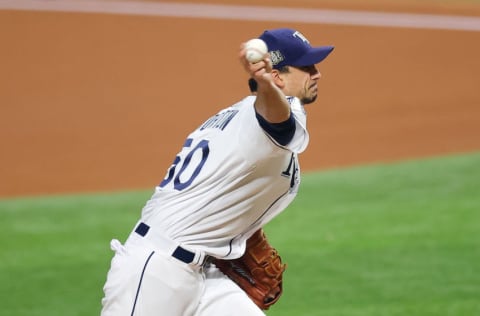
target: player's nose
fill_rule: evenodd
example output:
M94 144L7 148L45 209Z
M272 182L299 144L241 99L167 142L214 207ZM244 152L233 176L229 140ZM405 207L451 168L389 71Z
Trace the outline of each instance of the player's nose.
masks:
M317 80L321 78L322 75L321 74L317 67L312 67L310 73L310 75L313 80Z

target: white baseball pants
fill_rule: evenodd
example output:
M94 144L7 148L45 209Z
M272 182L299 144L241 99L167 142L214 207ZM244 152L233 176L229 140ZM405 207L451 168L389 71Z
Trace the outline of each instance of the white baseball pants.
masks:
M136 234L132 233L123 247L118 240L113 240L111 244L112 248L115 252L104 288L105 297L101 300L103 307L101 316L242 316L261 316L265 315L240 288L213 265L197 266L185 263L173 257L163 250L155 247L151 241Z

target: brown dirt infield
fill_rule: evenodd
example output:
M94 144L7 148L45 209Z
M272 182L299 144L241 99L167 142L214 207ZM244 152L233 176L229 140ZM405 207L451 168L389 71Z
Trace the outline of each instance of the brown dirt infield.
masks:
M304 171L480 150L480 32L473 32L261 22L71 13L0 11L0 36L3 40L0 64L0 130L1 136L0 197L77 192L108 191L152 187L160 181L186 135L210 115L247 94L246 76L235 58L240 42L257 35L266 28L287 26L300 29L314 44L334 44L335 52L321 66L320 101L308 107L311 144L301 158ZM480 15L479 6L444 3L436 6L414 5L414 1L401 2L387 1L369 1L354 5L352 1L303 1L293 2L299 7L394 10L409 12L447 13ZM265 5L292 6L292 1L264 1ZM253 0L244 4L262 4Z

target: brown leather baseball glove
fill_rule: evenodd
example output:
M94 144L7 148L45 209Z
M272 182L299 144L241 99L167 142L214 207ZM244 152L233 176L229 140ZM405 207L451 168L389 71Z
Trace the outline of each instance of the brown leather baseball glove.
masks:
M226 260L214 259L213 263L226 275L240 286L257 305L261 310L266 310L272 305L277 302L283 292L282 287L282 274L286 268L286 264L282 263L281 258L276 250L268 242L262 228L251 236L247 241L245 254L240 258L232 260Z

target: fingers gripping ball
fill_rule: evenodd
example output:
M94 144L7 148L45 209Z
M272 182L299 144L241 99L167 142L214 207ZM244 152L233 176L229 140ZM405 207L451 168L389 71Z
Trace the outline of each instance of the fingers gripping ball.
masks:
M246 52L246 59L251 63L256 63L262 60L264 56L268 51L267 45L266 44L263 40L256 38L250 40L246 42L245 46Z

